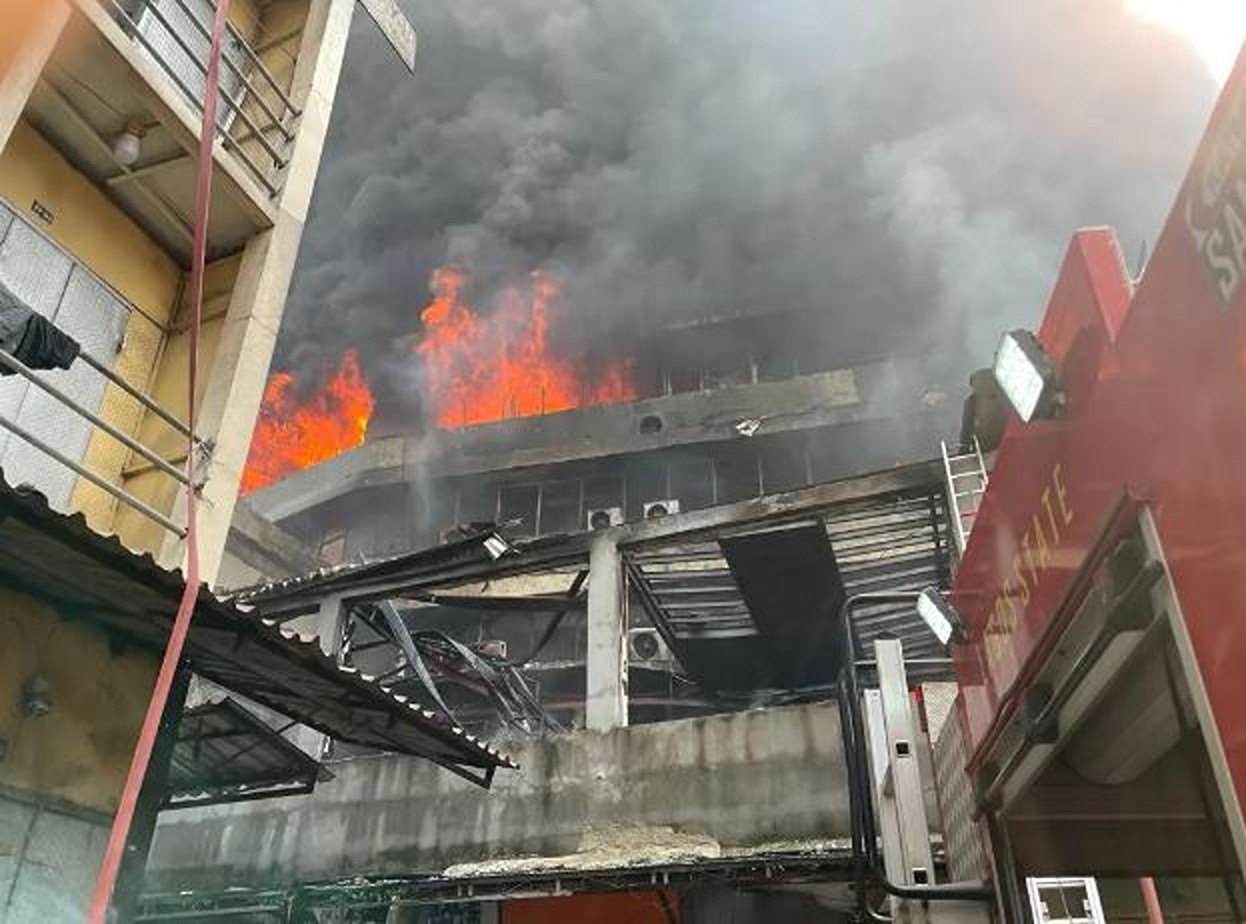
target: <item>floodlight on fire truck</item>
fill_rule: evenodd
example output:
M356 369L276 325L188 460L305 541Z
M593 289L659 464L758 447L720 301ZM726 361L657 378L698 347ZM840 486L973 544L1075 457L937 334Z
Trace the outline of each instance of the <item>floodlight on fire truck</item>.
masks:
M947 646L949 642L962 640L965 635L963 618L936 588L927 588L919 594L916 605L918 613L942 645Z
M1023 422L1052 417L1059 411L1063 403L1063 397L1055 369L1034 334L1026 330L1020 329L1004 333L995 355L994 375L1000 387Z

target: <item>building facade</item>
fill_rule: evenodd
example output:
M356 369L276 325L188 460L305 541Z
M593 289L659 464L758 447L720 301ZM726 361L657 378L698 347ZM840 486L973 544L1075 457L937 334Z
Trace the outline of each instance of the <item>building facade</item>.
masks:
M0 86L0 284L80 343L85 354L124 382L119 384L80 362L54 382L70 399L175 468L183 464L185 438L163 415L126 394L125 384L149 396L169 417L185 419L188 321L185 293L190 262L196 152L212 4L206 0L112 0L17 2L14 17L26 37L11 43ZM238 2L230 4L208 236L197 435L203 450L200 552L205 576L214 577L271 355L317 169L353 10L350 1ZM59 510L81 512L96 530L118 533L128 545L176 566L182 557L178 533L152 513L178 522L182 486L160 466L21 376L10 376L0 399L0 416L96 476L94 483L6 425L0 463L13 483L30 483L44 492Z

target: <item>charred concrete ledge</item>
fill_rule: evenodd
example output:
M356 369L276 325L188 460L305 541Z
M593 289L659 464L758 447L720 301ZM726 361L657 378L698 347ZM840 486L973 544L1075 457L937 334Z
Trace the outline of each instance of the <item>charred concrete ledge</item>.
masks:
M750 384L502 421L423 435L376 436L359 448L256 492L248 497L257 512L278 522L360 488L441 477L468 475L718 441L743 440L756 436L876 420L903 420L929 414L948 415L950 398L961 391L960 381L947 381L922 358L900 357L776 382Z
M236 504L230 526L229 539L224 561L218 579L218 586L229 588L311 572L323 564L315 553L300 540L256 512L245 498L240 498Z
M824 702L620 729L604 734L582 732L509 747L523 769L499 774L487 793L426 762L388 756L333 763L336 778L307 796L163 813L148 866L148 890L215 889L231 886L274 887L359 876L440 873L457 866L527 858L540 867L544 858L570 868L604 862L602 843L625 848L632 830L642 845L651 832L663 832L658 846L678 857L685 842L689 858L701 858L781 842L841 839L850 835L845 770L836 704Z

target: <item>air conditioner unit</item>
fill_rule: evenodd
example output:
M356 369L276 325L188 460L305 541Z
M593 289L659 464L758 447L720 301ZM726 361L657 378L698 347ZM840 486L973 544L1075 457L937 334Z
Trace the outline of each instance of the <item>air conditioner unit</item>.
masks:
M643 503L643 518L647 520L660 518L669 515L678 514L680 510L680 501L676 499L663 499Z
M507 641L500 639L486 639L476 646L477 652L481 655L486 657L504 660L507 656L508 650Z
M672 654L658 630L650 627L630 629L628 633L628 648L630 660L634 663L670 663L673 659Z
M623 510L619 507L608 507L588 510L586 516L586 528L590 531L603 529L622 524L624 520Z

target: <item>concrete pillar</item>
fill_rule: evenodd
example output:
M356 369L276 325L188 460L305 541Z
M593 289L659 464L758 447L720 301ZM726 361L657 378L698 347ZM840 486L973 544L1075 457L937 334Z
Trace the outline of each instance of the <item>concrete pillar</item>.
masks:
M67 0L24 0L4 14L5 24L3 28L11 32L0 45L0 148L4 149L50 56L55 48L70 14L70 8Z
M616 541L606 530L596 536L590 547L589 578L587 602L586 705L586 725L589 730L604 731L627 726L627 688L625 591L621 555Z
M198 537L201 578L214 584L225 548L241 476L264 389L323 148L356 0L312 0L291 90L292 99L302 105L303 113L291 150L274 226L247 243L218 341L213 364L202 387L196 432L215 441L198 515ZM183 543L171 538L162 549L161 562L167 566L178 566L184 555ZM185 504L179 500L172 509L180 519Z

